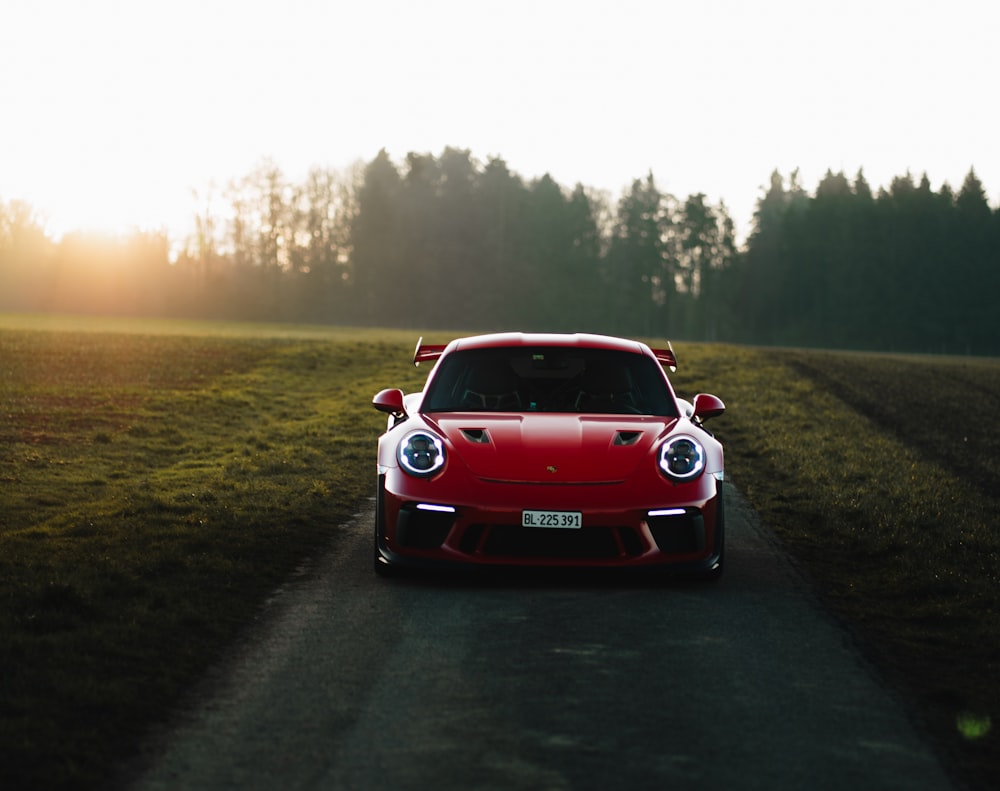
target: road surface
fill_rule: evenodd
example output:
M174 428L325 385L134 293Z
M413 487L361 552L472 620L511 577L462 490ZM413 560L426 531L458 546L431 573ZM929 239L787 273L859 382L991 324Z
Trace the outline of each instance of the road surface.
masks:
M881 685L846 633L822 611L799 574L735 490L728 486L726 574L715 584L647 585L565 578L552 583L500 578L485 584L376 578L371 569L371 511L341 529L331 551L273 598L254 633L200 701L151 752L134 789L434 789L768 789L944 789L952 787L934 752L910 722L899 699Z

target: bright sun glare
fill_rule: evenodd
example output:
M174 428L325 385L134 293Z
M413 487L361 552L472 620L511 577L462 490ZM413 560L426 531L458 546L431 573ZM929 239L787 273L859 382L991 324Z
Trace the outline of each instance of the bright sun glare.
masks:
M190 224L193 202L190 189L157 175L155 167L137 168L130 161L122 162L112 150L102 151L96 146L90 145L92 160L81 166L68 163L61 170L62 178L36 178L32 181L33 195L24 198L35 210L47 233L57 240L67 233L78 231L111 235L129 235L135 232L165 232L172 236Z

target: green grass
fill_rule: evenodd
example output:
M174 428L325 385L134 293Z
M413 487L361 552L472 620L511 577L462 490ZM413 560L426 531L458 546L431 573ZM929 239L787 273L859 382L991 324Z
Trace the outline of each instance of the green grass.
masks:
M967 776L992 785L1000 778L1000 541L997 525L1000 488L1000 409L1000 361L695 346L683 350L676 384L687 391L710 390L724 397L729 411L712 424L727 447L727 472L770 528L781 537L831 609L849 626L870 659L916 706L924 724Z
M146 325L120 324L112 330L88 331L0 330L0 673L0 787L85 787L98 785L149 720L164 711L248 621L264 597L290 575L303 558L336 538L336 529L372 491L374 439L384 421L369 405L372 393L389 382L414 374L406 359L408 346L363 332L267 336L253 327L181 334L178 324L154 336L137 333Z
M264 599L310 555L337 544L337 529L372 492L374 441L385 420L368 405L382 386L417 387L427 372L409 364L416 333L289 326L0 317L0 787L86 788L102 785L150 724L164 713L253 618ZM831 609L849 625L874 663L917 704L928 726L972 778L998 779L998 707L998 541L995 528L1000 364L994 362L845 355L679 344L680 368L673 380L682 395L714 391L729 408L712 426L726 444L729 475L798 559Z

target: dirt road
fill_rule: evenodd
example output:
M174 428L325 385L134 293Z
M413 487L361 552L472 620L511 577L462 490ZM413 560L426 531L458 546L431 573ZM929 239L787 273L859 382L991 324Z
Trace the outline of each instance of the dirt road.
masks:
M912 726L899 702L881 686L842 630L819 609L800 577L739 496L731 489L727 509L727 572L718 584L649 585L564 579L554 583L499 579L488 584L378 579L371 573L371 512L344 528L331 553L273 599L256 632L202 705L188 715L156 754L135 789L576 789L944 789L952 787L933 753Z

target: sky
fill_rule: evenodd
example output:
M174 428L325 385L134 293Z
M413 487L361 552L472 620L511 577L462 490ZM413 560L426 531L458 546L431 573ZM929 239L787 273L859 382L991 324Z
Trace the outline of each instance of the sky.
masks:
M1000 203L1000 110L995 84L1000 71L1000 4L983 0L842 0L838 3L768 0L168 0L3 0L0 10L0 202L27 201L54 237L70 230L164 230L174 238L187 232L199 201L270 159L292 181L301 181L312 166L345 170L384 149L400 166L409 151L438 155L448 146L469 150L478 162L498 156L527 181L547 173L568 189L580 183L616 198L636 179L652 173L660 189L680 198L702 192L714 203L724 201L742 237L749 231L753 210L774 169L786 176L798 168L801 185L811 192L828 169L854 177L860 168L875 189L908 172L957 189L974 167L994 208Z

